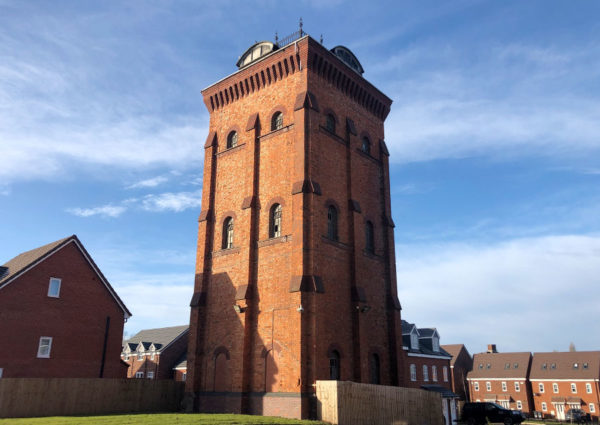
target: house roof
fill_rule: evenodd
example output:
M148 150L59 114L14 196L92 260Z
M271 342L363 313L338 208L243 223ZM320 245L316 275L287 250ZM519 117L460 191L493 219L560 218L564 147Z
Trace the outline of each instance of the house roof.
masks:
M448 353L452 356L452 359L450 363L453 367L462 349L464 349L467 354L468 355L469 355L467 350L464 344L445 344L447 345L442 345L442 348Z
M531 353L527 352L514 352L512 353L481 353L473 355L473 367L468 376L469 379L476 378L526 378L531 357Z
M410 323L405 320L402 320L401 322L402 330L402 335L409 334L413 331L411 330L416 327L414 324Z
M438 333L437 332L435 328L418 328L419 336L419 338L432 338L434 334Z
M137 344L142 343L145 349L148 349L153 342L157 348L160 344L160 348L156 351L161 352L177 339L185 335L189 330L188 324L179 326L142 330L125 342L128 344Z
M401 321L402 327L402 338L403 346L408 347L407 352L413 354L419 354L431 356L435 356L450 357L450 354L445 351L441 346L439 352L432 349L432 345L430 342L435 334L439 337L435 328L418 328L413 324L403 320ZM419 349L412 349L411 346L410 335L414 329L419 337Z
M534 353L532 363L530 375L530 379L600 379L600 351L583 351L581 352L556 352Z
M0 274L0 290L9 284L32 268L69 244L74 243L88 262L106 288L124 313L126 319L132 315L95 263L75 234L67 237L20 254L1 266L4 270L4 274Z

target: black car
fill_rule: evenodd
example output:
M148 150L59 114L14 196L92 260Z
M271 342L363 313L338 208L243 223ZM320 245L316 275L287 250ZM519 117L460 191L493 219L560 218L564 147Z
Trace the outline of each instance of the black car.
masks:
M462 413L462 421L470 425L476 425L485 424L489 421L491 423L502 423L506 425L520 424L525 418L525 415L520 411L507 409L495 403L487 402L475 402L473 403L467 403L463 406Z
M589 413L587 413L581 409L574 408L568 410L565 415L565 421L569 422L582 423L586 423L591 421L591 418Z

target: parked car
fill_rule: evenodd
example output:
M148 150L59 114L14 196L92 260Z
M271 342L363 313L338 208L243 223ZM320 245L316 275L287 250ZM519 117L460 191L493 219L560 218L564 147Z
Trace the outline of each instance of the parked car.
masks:
M485 424L489 421L491 423L502 423L506 425L520 424L525 418L525 415L520 411L507 409L495 403L487 402L474 402L472 403L465 403L462 410L462 421L466 422L470 425L480 425Z
M591 421L591 418L589 413L587 413L581 409L575 408L568 410L565 415L565 421L569 422L582 423L586 423Z

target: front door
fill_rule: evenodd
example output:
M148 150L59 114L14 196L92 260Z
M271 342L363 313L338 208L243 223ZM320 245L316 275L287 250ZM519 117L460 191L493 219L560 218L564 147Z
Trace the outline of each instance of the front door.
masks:
M561 403L557 403L556 405L555 403L556 414L556 418L559 420L565 420L565 405Z

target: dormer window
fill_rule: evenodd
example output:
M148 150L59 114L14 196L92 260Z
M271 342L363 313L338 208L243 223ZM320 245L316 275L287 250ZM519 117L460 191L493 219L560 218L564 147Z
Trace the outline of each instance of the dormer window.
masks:
M542 370L546 370L547 368L547 364L545 363L543 363L541 367Z
M518 369L519 366L518 363L514 363L513 367L514 369Z
M483 369L483 365L481 362L479 365L479 369Z
M486 366L487 369L491 369L491 364L489 363L487 363Z
M551 365L551 369L556 369L556 363L552 363Z
M507 369L510 369L510 363L505 363L505 367L503 368Z
M588 363L583 363L583 369L588 369Z
M415 332L411 333L411 349L418 350L419 348L419 341L418 336Z
M434 352L439 352L440 350L439 343L439 339L440 338L434 337L432 339L432 348Z

